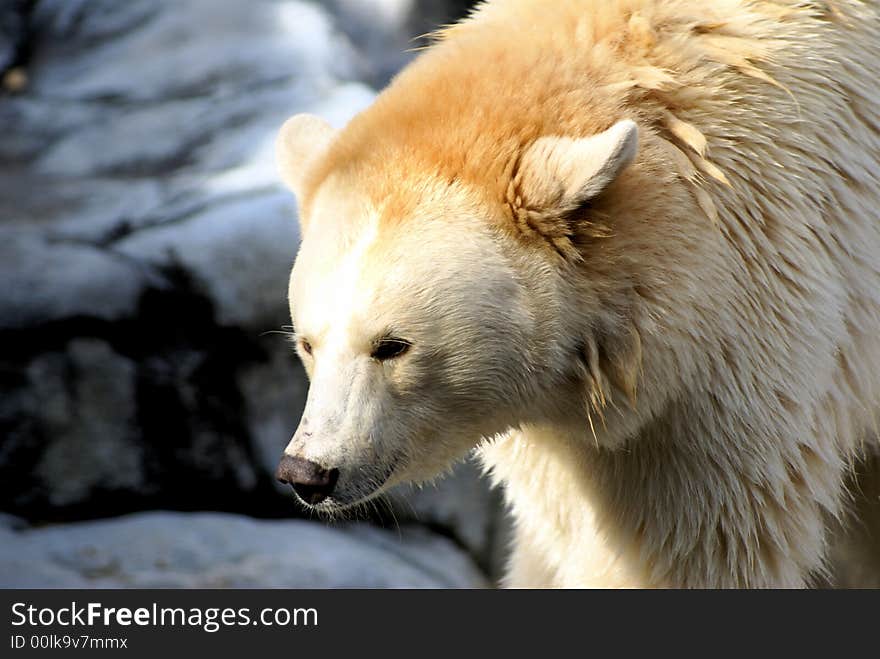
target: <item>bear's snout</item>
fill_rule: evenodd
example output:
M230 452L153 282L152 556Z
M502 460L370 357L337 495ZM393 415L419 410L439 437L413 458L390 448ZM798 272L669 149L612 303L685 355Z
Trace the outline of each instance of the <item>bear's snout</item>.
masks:
M339 469L334 468L328 469L306 459L285 454L281 459L276 470L276 477L278 481L291 485L298 496L308 504L317 504L324 500L333 492L339 477Z

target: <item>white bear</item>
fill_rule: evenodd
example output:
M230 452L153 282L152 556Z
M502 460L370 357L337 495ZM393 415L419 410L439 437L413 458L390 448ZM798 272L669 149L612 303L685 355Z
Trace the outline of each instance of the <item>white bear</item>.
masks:
M517 528L505 585L518 587L802 587L833 582L830 555L863 556L862 573L878 574L880 557L856 548L831 552L836 530L848 527L851 510L878 510L858 503L859 488L847 485L866 452L877 446L876 415L880 408L880 64L880 3L855 1L558 0L488 1L462 23L445 30L369 107L338 132L316 117L294 116L279 133L278 152L282 177L298 197L303 238L291 277L289 297L297 349L312 380L306 410L278 470L309 506L331 514L379 495L398 482L429 480L474 448L506 494ZM845 541L879 546L863 533L842 532Z

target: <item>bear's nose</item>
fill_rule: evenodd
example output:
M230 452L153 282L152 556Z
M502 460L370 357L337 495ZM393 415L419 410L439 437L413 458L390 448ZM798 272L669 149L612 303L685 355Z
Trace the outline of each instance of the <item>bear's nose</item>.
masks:
M332 492L337 482L339 475L339 469L326 469L315 463L303 458L290 456L285 454L280 461L275 474L278 481L291 485L299 497L309 504L316 504L327 498Z

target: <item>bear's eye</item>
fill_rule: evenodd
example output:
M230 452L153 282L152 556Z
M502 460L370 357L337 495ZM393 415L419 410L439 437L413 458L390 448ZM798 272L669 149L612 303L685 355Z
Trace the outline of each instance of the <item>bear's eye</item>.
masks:
M403 354L410 348L411 344L405 340L393 338L383 338L375 343L371 355L372 358L380 361L388 360L399 356Z
M302 351L308 355L312 355L312 346L308 340L304 339L300 339L300 344Z

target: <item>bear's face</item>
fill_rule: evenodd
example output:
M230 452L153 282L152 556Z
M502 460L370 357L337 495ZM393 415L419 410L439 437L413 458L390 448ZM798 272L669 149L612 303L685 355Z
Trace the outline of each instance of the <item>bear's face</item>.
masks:
M475 227L474 210L464 195L447 188L428 198L402 223L382 223L368 203L358 203L358 191L331 179L320 187L310 207L307 229L291 275L289 296L297 349L311 380L304 417L285 453L339 472L333 493L318 506L328 510L362 501L395 483L429 479L476 445L480 438L508 429L529 396L524 395L529 379L528 366L516 353L531 341L532 323L515 270L488 226ZM443 207L442 218L433 214L440 203Z
M302 241L291 277L289 295L297 348L312 382L302 420L286 451L278 474L306 501L327 512L362 502L397 483L430 479L482 440L526 422L539 422L584 406L580 388L582 337L572 328L590 325L583 312L564 301L574 298L565 264L565 234L569 213L602 191L635 156L636 126L627 120L588 138L542 137L527 147L519 159L519 168L506 187L513 195L499 205L484 189L432 171L415 171L375 158L364 165L332 153L332 142L345 139L316 117L298 116L288 121L280 134L278 155L281 174L300 200ZM518 221L526 224L541 248L515 238Z

